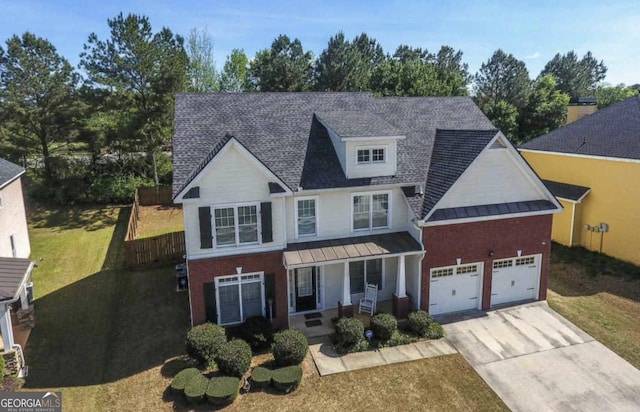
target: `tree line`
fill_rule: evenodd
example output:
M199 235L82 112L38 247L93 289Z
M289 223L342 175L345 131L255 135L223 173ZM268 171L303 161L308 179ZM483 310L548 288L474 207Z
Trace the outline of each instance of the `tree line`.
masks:
M141 184L171 183L171 165L167 154L171 149L174 95L179 92L367 91L384 96L472 96L484 113L516 144L557 128L564 123L569 97L595 95L602 107L637 92L638 86L602 86L608 68L589 53L581 58L572 51L554 56L535 79L531 79L524 62L498 49L474 75L470 74L462 51L443 44L437 52L400 44L393 53L385 52L377 40L364 33L349 39L341 32L331 36L326 46L316 58L299 40L280 34L269 47L259 51L250 60L242 49L233 49L219 71L214 64L214 38L204 29L192 29L185 38L165 27L155 32L146 16L122 13L108 21L109 35L104 39L91 32L84 44L78 68L73 68L48 40L29 32L9 38L5 47L0 46L0 156L25 164L41 161L41 167L33 167L29 177L37 195L59 201L121 201L130 197L134 186Z

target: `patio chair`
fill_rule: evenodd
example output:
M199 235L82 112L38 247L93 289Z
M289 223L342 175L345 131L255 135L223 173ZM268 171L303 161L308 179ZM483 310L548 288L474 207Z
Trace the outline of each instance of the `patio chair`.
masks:
M375 314L377 299L378 286L374 284L367 284L365 289L365 293L364 297L360 299L359 308L359 313L364 312L368 313L371 315Z

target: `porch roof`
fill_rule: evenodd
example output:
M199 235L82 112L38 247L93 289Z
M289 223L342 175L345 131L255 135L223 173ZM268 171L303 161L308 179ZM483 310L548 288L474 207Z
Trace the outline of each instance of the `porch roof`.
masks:
M17 299L21 290L28 278L34 265L33 261L29 259L0 257L0 302L8 300Z
M380 256L422 252L420 244L407 232L363 236L298 243L288 244L283 254L285 267L301 266L371 257Z

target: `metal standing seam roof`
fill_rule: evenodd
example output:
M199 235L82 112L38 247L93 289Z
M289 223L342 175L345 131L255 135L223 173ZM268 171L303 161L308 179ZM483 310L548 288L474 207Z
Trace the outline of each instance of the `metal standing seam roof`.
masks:
M4 159L0 158L0 188L4 187L7 184L25 172L25 169L15 164Z
M524 149L573 154L640 160L640 95L635 95L624 100L613 104L590 115L534 139L519 148Z
M560 182L548 180L542 180L542 181L552 194L556 197L574 201L578 201L584 197L585 195L589 193L590 189L589 187L582 186L576 185Z
M423 252L420 245L407 231L387 234L373 235L336 239L289 244L284 252L285 267L342 261L350 259L357 259L414 252L418 253Z
M0 301L18 298L21 288L28 278L34 265L33 261L29 259L0 257Z
M553 203L547 200L535 200L531 201L526 201L472 206L449 208L444 208L435 210L428 220L430 222L435 221L460 219L491 216L549 210L553 210L557 208Z
M437 181L427 181L436 129L489 130L496 132L495 128L469 97L375 97L370 93L247 93L177 94L176 100L173 147L174 181L173 192L174 197L189 183L228 141L230 135L237 140L284 183L289 189L301 187L305 190L368 186L388 184L410 185L421 184L428 188L430 184L440 185ZM368 178L347 179L341 166L327 130L315 116L319 113L346 112L346 118L358 113L364 118L376 118L391 126L385 133L399 131L405 138L397 141L397 175ZM417 217L422 214L422 199L413 199L410 203ZM466 144L472 144L474 136L470 135Z

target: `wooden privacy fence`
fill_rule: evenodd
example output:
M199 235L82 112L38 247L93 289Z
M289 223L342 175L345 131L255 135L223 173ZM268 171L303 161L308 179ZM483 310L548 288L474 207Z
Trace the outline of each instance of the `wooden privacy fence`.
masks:
M148 238L136 239L136 234L139 217L139 211L140 205L146 206L151 205L167 205L172 204L171 191L170 187L164 187L145 187L137 188L135 192L127 232L124 239L125 257L126 265L131 268L141 267L157 263L171 262L182 260L186 252L185 245L185 231L173 232Z
M138 200L139 204L143 206L156 205L172 205L173 203L171 187L167 186L160 186L156 187L139 187L136 191L138 195Z
M185 231L178 231L156 236L148 238L136 239L125 242L125 254L128 267L139 267L156 263L177 261L182 260L185 253Z

